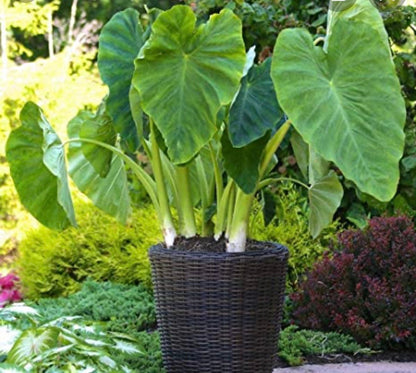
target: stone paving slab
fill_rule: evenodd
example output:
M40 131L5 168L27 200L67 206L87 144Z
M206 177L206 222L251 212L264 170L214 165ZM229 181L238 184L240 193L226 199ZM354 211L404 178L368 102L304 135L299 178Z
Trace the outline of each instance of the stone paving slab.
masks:
M274 369L273 373L416 373L416 362L407 363L387 362L373 362L371 363L350 363L336 364L314 365L305 365L297 367L283 368Z

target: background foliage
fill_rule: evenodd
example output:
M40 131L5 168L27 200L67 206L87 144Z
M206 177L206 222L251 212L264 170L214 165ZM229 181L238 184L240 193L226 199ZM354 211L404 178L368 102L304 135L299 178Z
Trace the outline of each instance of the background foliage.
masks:
M81 283L89 277L98 281L112 281L129 284L137 284L141 282L146 286L150 287L150 267L146 251L154 244L160 241L160 233L156 220L156 215L153 209L145 206L133 212L131 222L126 226L121 225L89 204L78 203L78 214L79 228L70 228L63 232L55 232L43 227L28 233L26 239L22 241L19 250L20 254L17 263L24 292L28 298L38 299L39 297L68 295L80 289Z
M371 219L368 229L364 231L356 230L346 231L340 234L337 250L333 255L327 255L322 261L317 263L302 285L300 292L293 295L294 305L294 320L298 326L326 331L340 331L351 335L357 340L374 348L395 349L405 348L416 349L415 333L416 329L416 305L415 301L416 291L416 230L411 220L405 217L377 218Z

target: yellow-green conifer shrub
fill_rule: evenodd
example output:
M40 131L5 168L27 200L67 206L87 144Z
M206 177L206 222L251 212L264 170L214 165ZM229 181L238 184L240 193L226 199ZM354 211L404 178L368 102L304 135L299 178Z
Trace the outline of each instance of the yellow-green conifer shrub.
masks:
M335 238L340 228L340 224L336 221L324 230L320 237L316 239L312 238L309 232L308 219L308 206L306 196L304 196L294 187L292 183L281 183L275 192L275 199L277 204L276 215L270 223L266 227L259 203L250 221L251 226L250 237L260 241L267 241L276 242L286 246L289 251L287 286L287 291L292 292L296 287L299 280L328 249L329 243Z
M25 296L32 299L44 297L66 296L79 290L83 281L88 278L98 281L109 281L128 284L143 283L147 286L151 287L150 268L147 251L152 245L162 240L155 211L149 206L143 206L134 211L131 218L131 223L126 226L121 225L90 204L81 203L76 207L79 228L70 228L62 232L53 231L44 227L31 231L21 243L19 248L18 273L21 279Z

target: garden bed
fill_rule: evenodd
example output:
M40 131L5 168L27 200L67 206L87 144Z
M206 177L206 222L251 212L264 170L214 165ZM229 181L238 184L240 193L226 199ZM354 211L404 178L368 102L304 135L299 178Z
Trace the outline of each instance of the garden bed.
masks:
M327 364L353 363L374 362L380 362L384 361L395 362L416 362L416 351L382 351L369 354L350 354L340 353L332 354L314 355L304 356L304 364L316 365ZM291 366L284 360L279 358L276 368L286 368Z

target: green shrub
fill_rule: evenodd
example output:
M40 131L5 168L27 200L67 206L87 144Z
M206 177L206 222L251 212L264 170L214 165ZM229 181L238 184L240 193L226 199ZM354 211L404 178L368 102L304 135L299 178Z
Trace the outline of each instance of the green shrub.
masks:
M322 257L330 241L335 240L337 231L340 228L338 222L333 222L329 227L325 229L320 238L314 239L310 236L308 225L308 215L307 200L292 184L286 183L281 183L275 191L275 198L277 203L276 214L270 224L266 225L259 205L258 212L252 216L250 236L254 239L262 241L270 241L277 242L286 246L289 250L289 263L287 283L287 290L291 293L307 271L311 269L316 261Z
M281 331L279 342L279 349L278 356L283 359L290 365L301 365L304 361L304 357L312 355L337 354L342 353L350 354L363 353L368 353L372 352L368 348L364 348L357 343L352 337L345 335L333 332L326 333L318 331L306 330L299 330L297 326L293 325Z
M85 279L90 278L99 281L112 281L120 283L135 284L141 282L150 287L150 267L147 255L148 248L161 240L155 212L152 208L145 206L134 211L131 218L131 223L124 227L88 203L83 203L77 206L79 228L70 228L62 232L55 232L43 227L29 232L19 247L18 270L26 297L37 299L41 297L54 297L73 293L80 289L81 284Z
M89 280L84 282L80 291L66 297L54 298L42 298L34 305L46 320L52 320L64 316L75 315L80 316L93 321L103 321L107 323L106 329L115 332L126 333L134 337L140 331L154 328L156 324L156 319L153 298L149 290L141 284L133 286L106 282L99 283Z

